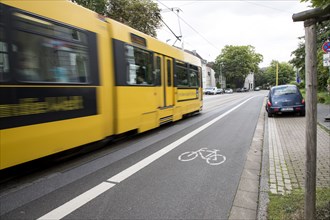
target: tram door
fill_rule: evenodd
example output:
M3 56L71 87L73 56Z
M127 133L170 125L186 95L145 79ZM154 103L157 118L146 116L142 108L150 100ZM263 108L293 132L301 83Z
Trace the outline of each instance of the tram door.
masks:
M173 59L168 57L165 57L164 62L165 69L164 74L164 82L163 87L164 85L165 99L164 97L165 102L165 106L173 106L174 104L174 92L173 73Z
M161 85L159 93L161 94L159 106L162 108L170 107L174 105L174 93L173 72L173 59L157 54L155 54L154 61L155 63L156 81L160 80L159 81L159 85Z

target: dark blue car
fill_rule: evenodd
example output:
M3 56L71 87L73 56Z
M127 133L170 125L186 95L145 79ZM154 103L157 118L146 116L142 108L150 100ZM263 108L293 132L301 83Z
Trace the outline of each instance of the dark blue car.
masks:
M275 86L270 89L268 96L268 100L266 106L266 110L268 113L268 117L272 117L274 114L291 113L299 113L300 116L305 116L305 102L300 91L299 90L297 86L293 85L283 85L279 86Z

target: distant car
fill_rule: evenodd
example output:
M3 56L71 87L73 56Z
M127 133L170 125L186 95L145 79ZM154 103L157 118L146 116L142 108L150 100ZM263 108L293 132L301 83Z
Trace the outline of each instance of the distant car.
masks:
M217 88L217 90L216 94L223 94L224 92L225 91L221 88Z
M260 87L255 87L254 91L255 90L256 91L260 91Z
M268 96L268 100L265 107L266 107L266 111L268 112L268 117L272 117L274 114L291 113L299 113L299 115L304 116L305 116L305 102L301 93L296 85L283 85L279 86L275 86L270 89Z
M248 89L244 87L245 88L240 88L236 89L236 92L247 92L248 90Z
M209 87L207 88L206 88L204 93L208 95L216 95L217 93L217 87Z
M233 90L231 88L227 88L227 90L226 88L224 92L227 94L229 94L233 93Z

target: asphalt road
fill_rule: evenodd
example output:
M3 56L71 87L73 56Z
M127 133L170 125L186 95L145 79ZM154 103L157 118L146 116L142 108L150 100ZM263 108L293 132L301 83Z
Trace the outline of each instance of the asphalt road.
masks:
M62 219L219 219L228 218L236 192L245 161L247 152L250 146L257 122L262 103L265 95L262 91L245 93L205 96L203 113L162 127L114 144L108 147L70 161L22 179L1 191L0 196L0 219L48 219L53 218ZM202 152L206 148L210 152Z

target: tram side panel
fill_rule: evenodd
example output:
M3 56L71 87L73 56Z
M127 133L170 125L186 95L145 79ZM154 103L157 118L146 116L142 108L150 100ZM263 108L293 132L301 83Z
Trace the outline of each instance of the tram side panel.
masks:
M128 42L124 42L125 39L113 39L113 43L115 63L116 91L115 106L116 132L118 134L133 130L138 130L138 132L149 130L158 126L157 121L158 114L157 111L157 88L154 83L153 72L153 57L151 52L142 48L134 46Z
M5 1L1 5L2 10L1 29L5 31L0 40L7 49L1 54L8 60L1 77L0 106L1 110L0 117L1 135L0 144L0 169L2 169L82 145L103 139L113 133L112 101L111 84L111 70L108 64L110 59L110 49L108 32L106 24L96 18L96 14L81 7L65 1L40 2L32 4L28 1ZM107 81L103 87L103 81Z

